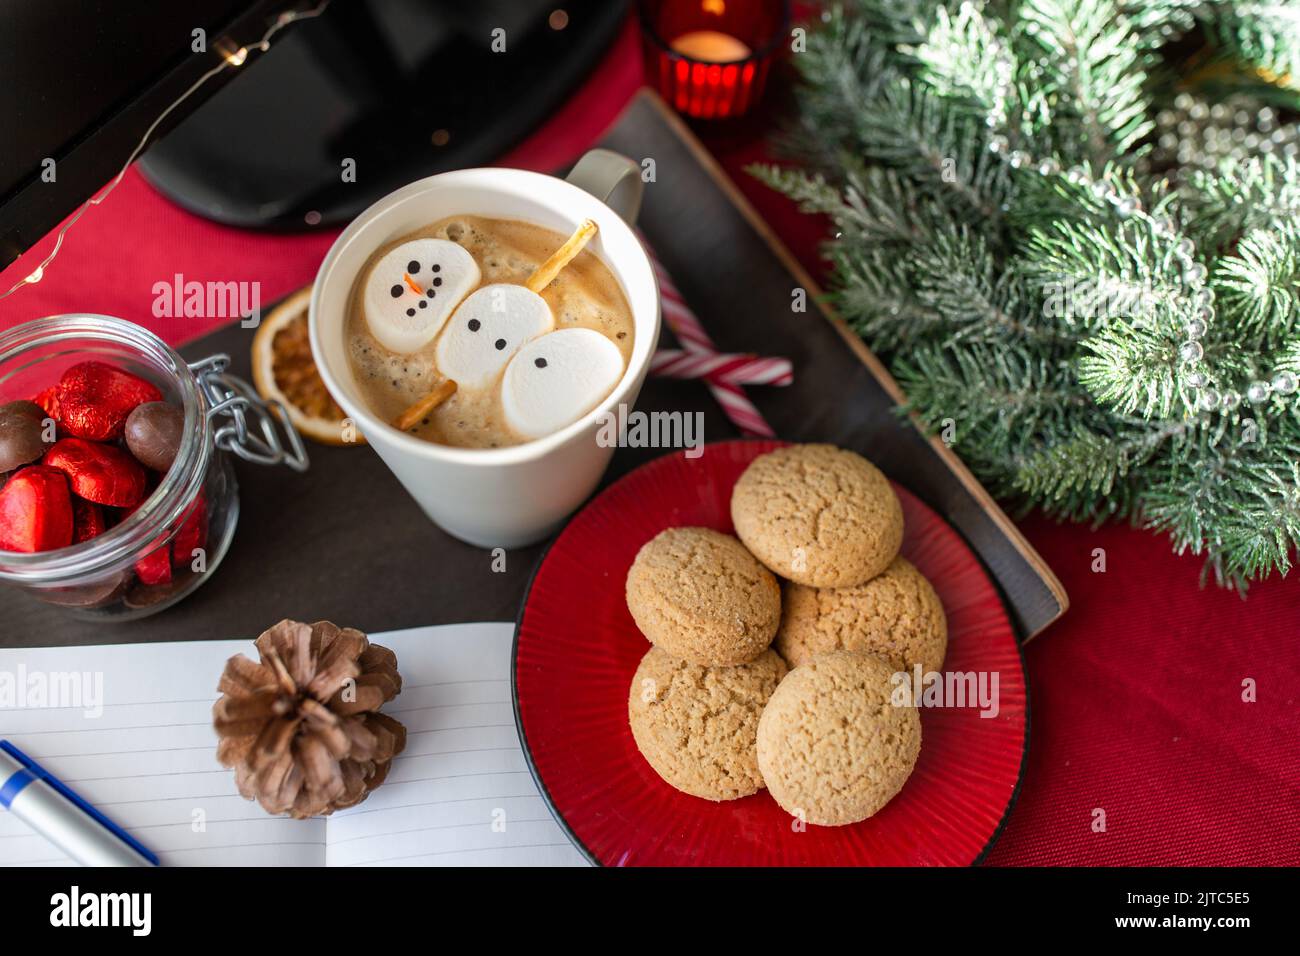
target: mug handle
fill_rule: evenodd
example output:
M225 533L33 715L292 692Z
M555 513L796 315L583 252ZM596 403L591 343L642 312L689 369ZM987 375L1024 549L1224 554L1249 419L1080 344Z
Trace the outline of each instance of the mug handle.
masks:
M644 187L640 174L640 167L630 158L606 149L593 149L584 154L573 167L566 180L591 194L611 208L630 225L634 224L639 213Z

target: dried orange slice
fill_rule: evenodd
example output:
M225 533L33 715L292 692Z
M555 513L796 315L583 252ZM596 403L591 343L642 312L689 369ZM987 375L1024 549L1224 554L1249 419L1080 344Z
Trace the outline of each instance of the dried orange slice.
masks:
M351 422L345 422L346 415L327 390L319 374L311 351L308 330L308 307L311 291L310 286L292 295L264 316L254 337L252 348L252 370L255 387L262 397L279 401L300 433L318 442L331 445L364 444L365 439Z

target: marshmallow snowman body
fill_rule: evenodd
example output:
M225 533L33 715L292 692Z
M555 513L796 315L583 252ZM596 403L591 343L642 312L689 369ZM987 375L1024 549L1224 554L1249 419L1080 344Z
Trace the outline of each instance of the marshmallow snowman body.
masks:
M510 361L502 381L502 407L509 428L528 438L539 438L557 431L582 417L606 397L621 378L624 368L622 355L617 346L601 333L585 328L568 328L538 337L524 345Z
M457 243L441 239L423 238L401 244L388 252L375 264L366 280L363 299L364 316L371 332L379 343L394 352L406 354L422 348L436 337L457 305L479 284L481 273L473 256Z
M455 381L460 388L471 389L485 388L493 385L499 372L526 343L549 332L554 326L554 318L550 308L542 297L521 285L500 283L486 285L469 295L460 306L438 341L436 349L437 366L442 375Z

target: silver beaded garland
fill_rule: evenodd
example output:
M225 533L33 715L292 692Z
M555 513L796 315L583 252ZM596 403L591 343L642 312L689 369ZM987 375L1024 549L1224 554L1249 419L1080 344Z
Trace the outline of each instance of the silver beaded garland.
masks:
M1174 110L1163 110L1157 115L1158 147L1166 152L1177 149L1181 177L1193 164L1211 169L1223 156L1244 146L1248 150L1261 149L1268 142L1290 157L1300 154L1300 130L1296 126L1276 127L1276 114L1266 107L1255 112L1253 131L1245 128L1252 120L1250 113L1221 104L1209 105L1183 92L1175 99ZM1181 380L1186 389L1188 406L1210 412L1234 412L1241 404L1244 396L1236 390L1211 387L1214 380L1204 365L1204 348L1201 342L1215 316L1213 291L1206 287L1208 268L1196 259L1196 245L1186 236L1179 238L1172 250L1194 315L1183 327L1185 338L1178 346ZM1096 198L1111 205L1122 218L1141 217L1156 235L1169 240L1178 234L1177 224L1166 214L1150 215L1144 212L1139 197L1123 194L1113 181L1094 178L1086 167L1077 164L1063 174L1068 183L1088 189ZM1020 148L1012 148L1009 138L1000 131L990 136L987 148L1015 169L1031 168L1044 177L1062 175L1062 168L1055 156L1037 160ZM1300 391L1300 376L1283 369L1267 380L1255 380L1246 387L1245 400L1257 405L1277 396L1290 396ZM1006 103L1010 93L1010 66L1001 61L994 105L984 119L990 130L1006 130ZM1210 156L1197 150L1190 137L1204 130L1203 141L1216 147Z
M1247 388L1246 395L1247 400L1253 404L1261 404L1269 398L1271 389L1269 383L1262 381L1256 381L1249 384Z
M1163 109L1156 114L1156 147L1150 159L1150 165L1159 168L1178 165L1178 179L1186 180L1191 171L1197 169L1214 171L1226 161L1244 159L1257 153L1275 153L1285 156L1300 156L1300 127L1293 123L1279 124L1276 112L1243 96L1233 96L1227 101L1212 104L1184 92L1176 98L1171 108Z

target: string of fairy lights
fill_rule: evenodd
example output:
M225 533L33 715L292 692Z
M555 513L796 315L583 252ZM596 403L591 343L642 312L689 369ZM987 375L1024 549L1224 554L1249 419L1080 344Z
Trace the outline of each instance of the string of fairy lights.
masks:
M91 207L102 205L122 181L130 167L146 148L157 130L175 110L212 79L227 70L239 68L245 64L252 53L264 53L270 48L272 40L281 30L296 22L319 17L329 6L331 0L322 0L315 6L304 10L282 12L256 42L223 52L219 48L220 59L213 67L203 73L175 100L168 105L149 125L116 174L102 189L82 204L57 231L52 249L31 272L0 294L1 301L21 289L41 281L61 250L67 234Z

